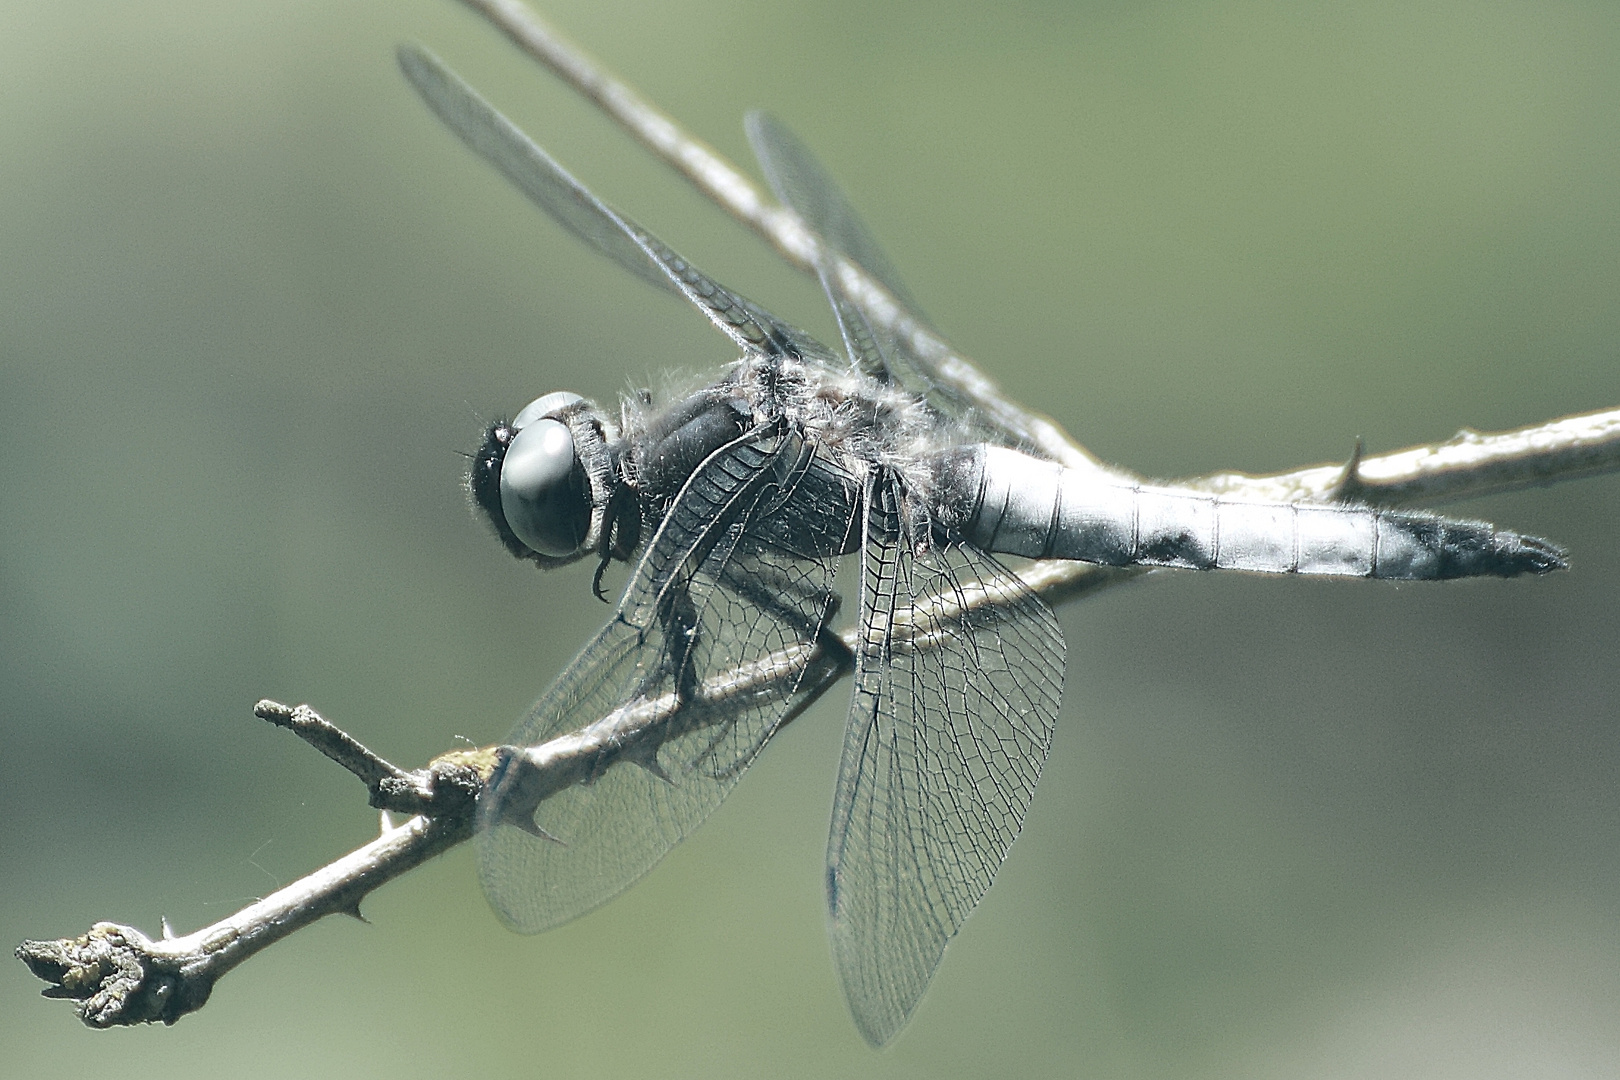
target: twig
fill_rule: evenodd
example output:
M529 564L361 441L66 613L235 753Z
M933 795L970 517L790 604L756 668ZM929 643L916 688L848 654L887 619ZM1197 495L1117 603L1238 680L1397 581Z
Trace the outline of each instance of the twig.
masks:
M1497 493L1610 471L1620 467L1620 408L1574 415L1506 432L1482 433L1464 429L1443 443L1420 446L1354 462L1354 467L1324 466L1257 478L1238 473L1213 474L1195 483L1218 494L1231 491L1279 501L1309 501L1330 497L1353 498L1384 505L1427 505Z
M371 891L474 834L476 796L497 767L517 762L535 802L572 781L586 755L600 755L606 742L577 732L537 748L492 747L443 755L416 773L393 766L308 708L261 702L254 711L262 718L290 729L365 782L372 805L419 815L397 827L387 824L377 840L193 935L153 940L131 927L99 922L83 937L22 944L16 953L48 986L44 996L76 999L81 1019L95 1027L175 1020L205 1003L217 978L261 949L331 913L359 916L360 903ZM1444 443L1262 477L1220 472L1189 483L1207 490L1289 501L1352 497L1389 505L1456 499L1620 468L1620 410L1604 410L1492 435L1464 432ZM464 0L570 85L578 89L733 216L757 231L792 264L813 273L818 243L792 213L775 206L742 174L512 0ZM973 365L909 316L882 287L846 260L837 267L849 294L876 324L899 333L957 389L1009 431L1066 464L1096 467L1096 461L1055 425L1006 399ZM787 719L795 717L850 671L848 650L765 658L717 677L697 692L711 722L724 722L727 696L753 694L776 679L799 679ZM1144 573L1072 563L1036 562L1020 571L1027 584L1053 603L1076 599ZM594 724L595 732L626 748L654 738L673 713L656 702L637 702ZM993 603L997 597L983 591L976 602Z
M257 717L289 730L353 773L372 789L388 781L404 782L410 780L410 774L389 763L322 717L307 705L291 707L266 699L257 703L253 711Z
M431 818L419 816L387 831L368 844L217 923L186 936L153 940L131 927L101 921L82 937L52 941L25 941L15 953L40 978L52 984L43 996L78 1000L77 1014L89 1026L102 1028L160 1021L170 1024L205 1004L217 979L252 955L328 914L343 913L359 918L359 904L367 893L473 835L469 812Z
M582 770L601 767L604 746L630 756L675 714L664 702L640 702L538 748L491 747L442 755L421 772L399 771L305 705L294 708L266 701L254 707L258 716L294 731L368 784L372 805L421 814L367 845L224 920L184 937L154 941L131 927L99 922L82 938L23 942L16 954L49 986L45 996L74 998L83 1022L96 1027L174 1020L204 1004L216 979L257 951L330 913L358 915L360 902L371 891L473 834L475 796L499 765L509 764L506 811L531 813L539 802L579 779ZM1615 442L1598 436L1620 424L1620 411L1608 411L1493 436L1480 436L1363 459L1354 468L1320 466L1258 479L1223 473L1207 482L1220 491L1280 490L1323 498L1352 477L1379 492L1379 501L1405 502L1443 491L1455 498L1500 489L1508 482L1546 482L1576 473L1567 457L1530 471L1521 452L1510 469L1502 464L1505 448L1565 441L1569 428L1585 431L1598 447L1579 473L1615 467ZM816 651L808 657L766 657L713 679L698 691L694 707L721 723L726 700L754 695L776 680L800 680L788 719L799 714L850 672L849 655ZM1070 601L1140 576L1143 572L1048 560L1030 564L1020 572L1027 584L1053 603ZM853 629L840 636L847 648L856 646ZM996 596L984 591L977 601L992 604Z
M1441 502L1608 471L1620 467L1620 408L1555 420L1491 436L1464 431L1445 443L1416 447L1347 464L1314 466L1264 477L1226 471L1183 482L1190 487L1275 501L1361 500L1389 506ZM462 0L543 66L594 104L735 220L754 230L791 265L814 277L820 258L820 241L793 212L774 203L738 168L570 41L520 0ZM1055 423L1009 399L972 362L918 321L878 282L849 260L838 258L835 269L846 294L878 326L894 332L937 369L943 380L970 400L1003 429L1070 467L1108 468ZM1022 573L1027 582L1054 604L1134 577L1140 573L1068 563L1036 563Z
M461 0L490 21L524 51L597 106L731 216L754 231L793 266L813 276L821 257L821 242L794 213L770 200L745 173L680 125L554 29L527 6L514 0ZM836 269L850 295L878 328L891 331L936 368L940 380L975 403L985 416L1012 436L1035 446L1052 459L1074 467L1098 467L1101 463L1053 422L1010 399L971 362L913 316L878 282L854 264L839 257Z
M1348 463L1309 467L1258 477L1236 472L1217 473L1180 482L1213 493L1284 502L1355 500L1389 507L1429 505L1609 472L1620 467L1620 408L1566 417L1506 432L1484 434L1465 430L1443 443L1422 445L1368 458L1357 453ZM1029 586L1055 605L1133 578L1144 571L1114 569L1070 562L1042 561L1019 572Z

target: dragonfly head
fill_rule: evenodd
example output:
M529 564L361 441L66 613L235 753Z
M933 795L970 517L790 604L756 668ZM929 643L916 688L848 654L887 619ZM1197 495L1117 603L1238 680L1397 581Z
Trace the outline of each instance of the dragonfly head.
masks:
M612 434L599 408L575 394L557 391L534 400L509 421L491 423L469 469L468 488L477 509L488 519L504 544L516 556L547 568L572 562L597 549L601 544L614 477L607 446Z

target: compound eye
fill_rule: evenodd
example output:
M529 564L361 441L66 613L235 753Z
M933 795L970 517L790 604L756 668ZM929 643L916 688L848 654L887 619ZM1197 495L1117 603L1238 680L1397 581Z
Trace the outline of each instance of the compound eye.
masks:
M554 391L537 398L519 412L512 422L514 429L522 430L537 419L543 417L584 400L580 395L565 391Z
M559 421L547 418L532 421L514 436L501 461L499 483L502 511L512 532L527 546L539 554L560 558L576 554L586 539L592 509L583 471L578 462L569 428Z

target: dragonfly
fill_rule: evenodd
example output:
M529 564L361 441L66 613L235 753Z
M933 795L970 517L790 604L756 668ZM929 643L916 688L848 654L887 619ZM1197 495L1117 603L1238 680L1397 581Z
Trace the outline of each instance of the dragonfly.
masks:
M590 911L637 881L717 807L795 708L819 656L848 664L854 677L826 857L832 955L857 1028L874 1047L888 1043L909 1022L954 936L990 887L1024 821L1053 738L1062 695L1066 645L1052 610L998 556L1132 566L1418 580L1550 573L1567 565L1556 544L1482 523L1343 503L1265 502L1142 482L1127 474L1065 466L1041 457L1019 433L975 406L905 339L870 319L834 269L840 257L859 265L915 317L916 307L876 241L824 167L783 124L760 112L746 118L747 135L773 191L821 240L817 270L843 340L836 351L707 276L634 221L606 205L430 53L408 45L399 52L404 74L444 123L567 230L641 279L687 301L741 350L709 386L671 403L631 394L613 414L572 392L549 392L487 429L467 479L474 502L510 553L546 569L594 558L598 596L604 570L616 561L634 566L611 617L539 699L509 738L510 754L479 795L479 873L489 903L511 929L537 933ZM843 605L835 576L846 562L858 568L853 637L834 631Z

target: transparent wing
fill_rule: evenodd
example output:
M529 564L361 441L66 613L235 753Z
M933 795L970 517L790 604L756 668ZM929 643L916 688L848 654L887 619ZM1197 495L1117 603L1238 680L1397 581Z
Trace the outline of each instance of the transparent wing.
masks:
M806 146L790 129L767 113L758 110L745 117L746 133L776 198L794 210L823 239L828 257L842 254L877 280L915 321L926 326L927 321L884 252L835 181ZM971 403L939 378L933 363L916 353L901 337L874 323L844 291L830 258L824 258L816 270L836 315L849 357L868 374L894 382L928 401L943 416L960 421L971 416Z
M1048 606L991 557L963 545L919 554L895 484L880 475L869 489L857 671L829 838L827 881L833 950L847 1000L864 1037L882 1046L904 1026L930 981L947 944L984 895L1021 827L1050 745L1061 695L1065 651L1061 631Z
M832 588L838 553L847 549L858 487L836 461L795 437L753 433L716 452L693 474L651 541L613 618L553 684L511 736L510 743L542 756L559 747L590 750L563 785L537 790L510 767L492 783L480 805L479 862L485 894L505 923L521 932L539 932L588 911L635 882L718 806L785 715L834 603Z
M635 222L607 206L434 55L416 46L404 45L397 52L403 73L438 117L472 149L494 165L532 201L573 234L643 280L687 299L740 346L769 355L789 353L807 358L830 359L828 351L808 335L712 280Z

